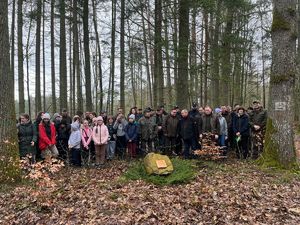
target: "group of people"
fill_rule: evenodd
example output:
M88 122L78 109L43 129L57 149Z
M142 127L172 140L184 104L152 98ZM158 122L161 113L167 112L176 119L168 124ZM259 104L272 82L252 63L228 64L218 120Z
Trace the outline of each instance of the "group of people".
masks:
M29 156L34 164L36 158L59 157L70 162L75 166L81 166L83 160L96 166L104 165L106 160L111 160L117 157L123 160L126 156L133 158L154 151L169 155L181 155L185 158L191 158L193 151L201 148L201 139L208 136L220 146L236 150L237 156L245 158L249 157L249 149L252 149L252 157L257 158L262 148L267 118L267 114L258 101L254 101L253 106L246 109L236 104L233 110L228 105L213 109L209 106L198 107L197 103L193 103L191 110L181 109L177 106L173 107L168 114L162 106L155 110L149 107L143 110L136 107L131 108L129 113L125 115L122 108L119 108L117 114L112 116L103 111L98 115L94 112L78 113L72 119L64 108L61 113L56 113L51 117L49 113L39 112L33 124L27 114L21 114L17 123L20 153L20 157Z

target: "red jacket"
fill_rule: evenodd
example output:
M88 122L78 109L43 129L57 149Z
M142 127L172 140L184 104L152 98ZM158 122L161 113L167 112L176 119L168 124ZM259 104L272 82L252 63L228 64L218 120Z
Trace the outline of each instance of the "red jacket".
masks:
M53 123L50 124L51 134L51 139L49 139L46 133L45 127L43 123L40 123L39 126L39 147L41 151L45 150L49 145L55 145L56 143L56 131L55 127Z

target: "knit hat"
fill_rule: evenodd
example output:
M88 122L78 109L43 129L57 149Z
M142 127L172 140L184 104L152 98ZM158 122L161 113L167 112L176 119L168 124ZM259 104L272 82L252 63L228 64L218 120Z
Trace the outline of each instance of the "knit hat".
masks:
M49 113L45 113L42 117L42 119L49 119L49 121L51 117Z
M97 119L97 121L103 121L103 120L102 116L98 116Z
M216 108L215 110L215 114L216 112L217 114L221 112L222 110L220 108Z
M52 118L53 118L53 121L58 117L62 116L58 113L55 113Z
M133 114L132 113L129 117L129 119L131 119L135 120L135 115Z

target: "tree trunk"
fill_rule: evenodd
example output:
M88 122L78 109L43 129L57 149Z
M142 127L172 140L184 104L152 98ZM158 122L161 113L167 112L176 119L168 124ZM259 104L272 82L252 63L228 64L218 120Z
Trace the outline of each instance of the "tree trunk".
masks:
M41 16L42 6L42 2L41 0L37 0L37 14L36 33L36 72L35 93L36 113L42 110L41 101L41 92L40 88L41 84L40 79L40 63L41 39Z
M79 58L80 58L79 43L79 39L78 34L79 36L78 27L78 20L77 13L78 9L77 5L77 1L73 1L73 42L74 40L73 47L73 61L74 67L73 72L76 79L76 83L77 103L77 109L81 111L83 111L83 99L82 94L81 75L81 70Z
M56 101L56 91L55 72L55 39L54 20L55 4L55 0L51 0L51 8L50 27L51 45L51 80L52 98L52 110L53 112L57 112Z
M16 128L14 98L13 80L11 76L10 58L9 51L9 42L8 19L8 0L1 0L0 3L0 81L0 89L2 92L0 96L0 119L1 117L0 126L0 153L1 157L0 162L0 180L1 184L6 183L17 182L20 178L19 159L18 148L18 144Z
M60 111L64 108L68 109L67 108L68 106L67 101L68 103L67 94L67 71L66 52L66 35L65 16L65 2L64 0L60 0L60 63L59 67L60 71Z
M120 106L124 111L125 109L125 39L125 0L121 0L121 17L120 36Z
M208 63L209 65L208 59L209 61L208 57L209 49L208 50L209 44L209 31L208 18L208 14L206 10L204 10L204 27L205 33L204 50L204 74L203 72L204 78L204 91L203 89L204 95L204 105L207 105L208 101Z
M95 0L93 0L93 16L94 28L96 36L96 43L98 54L98 61L99 73L98 77L99 79L99 85L100 91L99 89L100 95L100 106L99 104L100 110L103 110L103 95L104 97L103 88L103 80L102 63L102 56L101 51L100 40L98 32L97 23L97 18L96 7Z
M18 82L19 92L18 90L19 98L19 113L25 113L25 108L24 89L24 75L23 64L24 60L23 47L23 0L18 0L17 4L18 4L17 20L18 26Z
M30 38L31 34L32 20L32 16L30 19L28 31L27 37L26 50L26 67L27 77L26 75L27 81L27 89L28 105L28 110L30 118L31 118L31 106L30 89L29 72L29 64L30 52L29 54L30 46ZM32 7L31 10L32 12Z
M43 29L42 37L43 53L43 110L45 113L46 109L46 78L45 63L46 59L45 61L45 1L43 1L42 8L42 15L43 21L42 25Z
M90 58L89 39L89 0L84 0L83 11L83 25L84 41L84 45L85 65L85 79L86 99L86 110L88 111L92 111L93 107L92 103L91 88L91 79L90 62Z
M273 17L273 21L271 30L273 47L272 48L272 67L270 81L270 91L268 113L269 111L269 116L266 133L264 152L261 158L265 165L274 166L278 166L286 168L290 168L294 166L296 161L294 144L293 121L294 117L293 102L293 88L295 79L296 71L296 0L274 0Z
M155 87L154 94L154 105L155 107L164 103L163 88L164 84L163 71L162 66L163 68L162 61L162 0L155 0L155 30L154 51L154 89Z
M12 16L11 33L11 69L12 73L11 73L13 81L14 79L15 70L14 72L15 65L14 61L15 57L15 18L16 4L16 0L13 0L12 5ZM20 103L19 104L19 113L20 111ZM14 89L14 82L12 88ZM24 112L25 110L25 105L24 107ZM18 11L19 13L19 8ZM20 99L18 100L20 101Z
M190 53L190 77L189 82L190 90L190 94L192 101L197 101L196 94L196 85L197 67L197 47L196 28L196 22L197 10L196 6L193 6L192 13L191 34Z
M179 51L178 60L178 74L176 90L177 90L177 103L180 108L186 108L188 107L188 103L186 99L188 95L188 85L187 81L188 75L188 53L189 31L189 10L190 4L189 6L190 1L188 0L179 0L179 44L178 53Z

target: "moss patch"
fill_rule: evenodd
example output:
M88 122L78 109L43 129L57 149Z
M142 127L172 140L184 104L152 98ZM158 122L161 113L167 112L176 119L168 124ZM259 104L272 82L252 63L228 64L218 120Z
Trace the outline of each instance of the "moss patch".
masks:
M174 167L174 170L172 174L166 176L150 175L147 174L143 164L141 161L133 163L129 168L126 173L121 176L120 180L144 180L144 181L158 185L170 185L187 183L194 179L196 174L193 162L188 160L182 160L178 158L171 159L172 162Z
M273 84L278 84L282 82L288 82L290 80L295 78L296 73L291 71L289 72L284 73L286 74L272 74L270 79L270 83Z
M280 13L276 8L273 13L273 20L271 28L272 33L273 32L281 30L290 30L291 28L291 26L290 25Z

